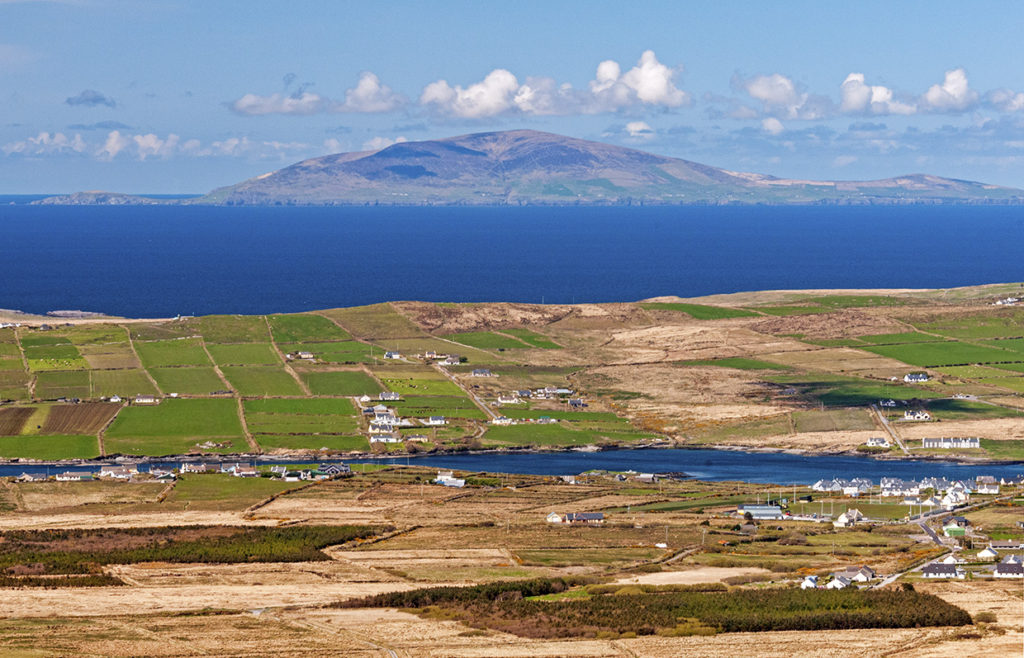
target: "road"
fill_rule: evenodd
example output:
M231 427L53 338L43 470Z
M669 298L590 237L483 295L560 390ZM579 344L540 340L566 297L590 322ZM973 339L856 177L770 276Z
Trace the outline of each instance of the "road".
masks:
M434 368L440 372L469 396L473 400L477 407L483 411L492 419L498 418L498 414L494 411L470 389L462 384L457 378L445 369L436 363L433 363Z
M909 452L890 425L889 421L876 405L870 405L871 410L875 413L884 428L893 440L899 447L905 455L909 456Z

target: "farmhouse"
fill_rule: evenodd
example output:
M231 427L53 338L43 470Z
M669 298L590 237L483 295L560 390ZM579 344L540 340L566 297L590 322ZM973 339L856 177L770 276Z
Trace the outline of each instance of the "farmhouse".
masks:
M153 395L145 394L140 394L135 396L134 400L134 404L143 405L152 405L159 404L159 399Z
M929 381L929 376L925 373L908 373L903 378L904 382L909 383L921 383Z
M454 354L450 354L445 357L440 364L449 366L458 365L461 363L461 356Z
M425 420L420 420L424 425L431 426L442 426L447 424L446 418L443 416L431 416Z
M1014 578L1019 579L1024 578L1024 565L1017 563L1000 562L994 569L993 576L997 578Z
M561 514L553 512L546 517L547 523L574 525L599 525L604 523L604 517L603 513L597 512L565 513Z
M491 377L493 376L492 372L488 369L479 368L471 370L471 376L476 377Z
M964 572L952 564L933 563L927 565L922 568L922 576L926 578L964 578Z
M95 479L93 475L87 473L75 472L66 472L55 475L55 479L58 481L90 481Z
M508 426L515 425L517 421L507 417L501 416L489 421L489 424L497 426Z
M351 473L351 470L349 466L345 464L321 464L318 469L321 472L331 476L347 474Z
M300 351L296 353L297 358L307 360L315 360L316 356L312 352L304 351Z
M800 585L801 589L814 589L818 587L818 576L814 575L809 575L802 581Z
M886 439L882 437L872 437L867 440L865 445L868 447L889 448L890 444Z
M504 395L498 395L497 402L500 404L517 404L522 402L518 396L514 394Z
M400 360L402 357L400 353L396 352L389 351L385 353L384 358L391 360Z
M980 448L980 439L976 438L964 438L960 437L948 438L926 438L922 439L922 448L929 449L975 449Z
M396 392L389 392L385 391L380 393L378 397L380 401L401 401L401 395Z
M843 512L833 523L834 528L841 528L852 527L858 522L864 520L864 517L858 509L853 508Z
M993 540L989 545L996 550L1020 550L1024 549L1024 541L1020 540Z
M774 505L738 505L736 515L745 517L749 513L752 519L757 521L770 520L782 520L784 517L781 507Z
M457 488L461 488L465 486L465 479L455 478L453 471L439 471L437 476L433 482L444 486Z
M127 480L138 474L137 467L133 466L129 467L125 466L102 466L100 470L99 477L102 479L118 479Z
M203 473L214 472L217 470L214 466L203 463L182 463L180 469L180 473Z
M996 550L990 545L983 549L977 553L977 558L980 560L991 561L996 559L1000 556L997 550Z
M852 582L867 582L875 578L876 575L874 570L866 566L848 567L844 570L833 574L833 578L843 577Z
M904 412L903 420L908 421L926 421L931 419L930 415L927 411L921 410L908 410Z
M826 586L827 589L843 589L851 585L851 581L847 578L843 576L837 576L832 579Z
M369 443L395 444L400 442L400 438L393 434L389 433L381 433L379 434L374 434L369 437Z

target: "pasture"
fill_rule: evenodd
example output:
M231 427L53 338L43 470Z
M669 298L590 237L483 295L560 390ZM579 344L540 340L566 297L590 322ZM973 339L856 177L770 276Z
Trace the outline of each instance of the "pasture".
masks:
M120 438L147 437L222 437L238 439L242 438L242 430L237 413L236 402L232 399L164 399L160 404L151 406L130 406L122 410L106 433L107 440Z
M480 349L506 349L527 348L532 346L522 341L513 337L493 332L468 332L464 333L450 334L443 338Z
M406 317L397 312L390 304L384 303L365 306L325 310L319 312L319 314L336 321L353 335L370 340L396 338L408 338L425 336L425 332Z
M282 363L281 358L269 343L239 343L235 344L209 344L207 348L216 364L222 366L269 365L278 365Z
M141 363L128 343L117 343L119 344L85 345L79 347L80 352L91 368L97 369L141 368Z
M369 452L369 444L366 438L361 436L329 435L331 434L311 435L269 434L259 434L254 438L265 451L271 452L277 450L294 450L317 451L324 450L342 452Z
M371 362L376 358L383 359L384 351L369 345L355 341L340 341L338 342L318 342L278 344L279 349L287 353L293 353L301 351L311 352L320 361L336 364L351 364Z
M155 367L147 370L164 393L177 393L187 395L207 395L214 391L223 390L227 388L223 381L217 375L212 367Z
M726 357L728 358L714 359L692 360L675 362L675 365L686 366L706 366L739 369L744 370L779 370L783 371L792 370L792 367L784 365L756 359L740 357Z
M360 396L364 395L375 396L381 392L381 386L371 377L362 371L341 371L297 370L298 373L314 395Z
M0 436L0 458L9 459L31 459L52 461L66 459L89 459L99 456L99 448L96 436L92 435L52 435L32 434L19 436Z
M484 420L488 418L469 398L462 396L428 396L410 395L399 401L387 403L402 417L425 418L432 416L444 416L448 418L457 418L475 420Z
M651 302L638 304L640 307L649 310L682 312L697 320L711 320L744 317L755 317L759 314L748 310L705 305L688 303L667 303Z
M991 347L951 341L933 343L913 343L894 345L867 346L860 349L891 358L916 366L931 367L1020 361L1024 360L1024 355L1017 352Z
M29 393L28 386L30 382L30 375L20 369L0 369L0 400L23 400L29 398Z
M94 370L90 372L91 390L91 397L108 397L114 395L125 397L133 396L139 394L156 394L158 391L144 370L138 369L127 369L123 370Z
M40 372L36 375L36 382L35 393L37 398L47 400L62 398L88 398L90 394L90 374L88 370Z
M562 349L562 346L552 341L549 337L525 328L509 328L500 330L502 333L510 335L524 342L533 347L543 349Z
M305 393L301 387L289 373L279 366L226 366L221 369L225 376L239 394L243 396L300 396Z
M263 316L219 315L188 318L187 322L194 327L207 343L266 343L270 341L270 333Z
M169 366L207 366L212 365L203 348L200 339L195 338L155 341L144 342L138 340L133 344L141 361L146 368Z
M355 410L349 400L342 398L304 398L302 399L280 399L246 400L243 405L247 425L251 433L258 435L263 434L355 434L358 430L358 423L355 417Z
M381 377L382 382L387 390L405 395L452 396L463 396L464 394L461 388L450 381L446 380L415 378L401 378Z
M1017 338L1024 334L1024 309L1017 307L1006 307L997 309L987 309L981 312L969 312L961 314L945 315L929 319L910 321L917 329L954 338L974 339L997 338Z
M881 383L857 378L819 373L813 373L802 375L779 375L767 377L768 381L783 385L796 390L796 395L829 406L840 407L863 406L874 404L883 399L909 400L941 397L941 394L919 387L895 384Z
M278 343L295 343L351 340L351 335L329 319L320 315L309 313L305 314L287 314L267 316L273 338Z

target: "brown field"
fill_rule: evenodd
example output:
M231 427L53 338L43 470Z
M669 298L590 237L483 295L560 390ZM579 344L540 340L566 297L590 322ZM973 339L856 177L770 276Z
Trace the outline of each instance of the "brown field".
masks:
M165 488L166 484L154 482L127 483L123 482L97 481L93 482L47 482L43 483L29 482L14 485L22 502L19 508L23 511L33 513L33 518L37 513L67 510L86 505L135 503L152 501ZM0 516L0 524L7 520Z
M8 436L13 435L19 435L26 421L34 414L34 409L27 407L11 407L7 408L0 408L0 435Z
M77 404L68 404L56 405L51 408L41 431L45 434L94 434L104 427L121 408L121 404L84 402Z

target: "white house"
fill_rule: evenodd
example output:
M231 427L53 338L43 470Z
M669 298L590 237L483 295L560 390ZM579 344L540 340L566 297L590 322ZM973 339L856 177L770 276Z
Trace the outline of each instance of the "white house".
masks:
M976 489L977 494L996 495L1000 493L1000 486L998 483L978 482Z
M929 381L929 376L925 373L908 373L903 378L904 382L909 383L921 383Z
M423 425L432 426L442 426L447 424L446 418L443 416L430 416L429 418L420 421Z
M885 438L881 437L872 437L867 440L865 445L868 447L889 448L890 444Z
M833 521L833 526L837 528L853 527L858 522L863 520L864 516L858 511L860 510L854 508L846 511L839 515L835 521Z
M489 424L497 426L510 426L516 424L516 420L506 417L502 416L489 421Z
M493 375L489 369L480 368L471 370L471 377L492 377Z
M399 352L387 351L389 352L385 352L384 358L391 360L400 360L402 357Z
M133 466L102 466L100 470L99 477L103 479L118 479L127 480L138 474L137 467Z
M908 410L904 412L903 420L908 421L926 421L932 419L929 413L923 410Z
M827 589L843 589L851 585L851 581L843 576L837 576L830 581L826 586Z
M975 437L958 437L948 438L944 437L942 438L926 438L922 439L922 448L935 449L975 449L980 448L980 439Z
M921 572L923 577L928 578L964 578L964 572L953 564L931 563L923 567Z
M396 392L388 392L387 391L379 393L379 401L397 401L401 400L401 395Z
M508 395L499 395L496 401L500 404L517 404L523 402L517 395L513 394Z
M992 575L996 578L1012 578L1019 579L1024 578L1024 566L1018 563L1012 563L1002 562L996 566Z
M153 395L145 394L140 394L135 396L134 400L134 404L143 405L152 405L159 404L159 399Z
M963 564L965 561L954 553L951 553L941 560L941 564L952 565Z
M438 471L437 477L433 481L434 483L449 487L460 488L465 487L465 479L455 478L453 471Z
M1000 553L990 546L987 547L978 552L977 557L979 560L990 561L997 559Z
M803 590L809 589L813 589L817 588L818 584L818 576L814 575L808 575L802 582L800 586Z

